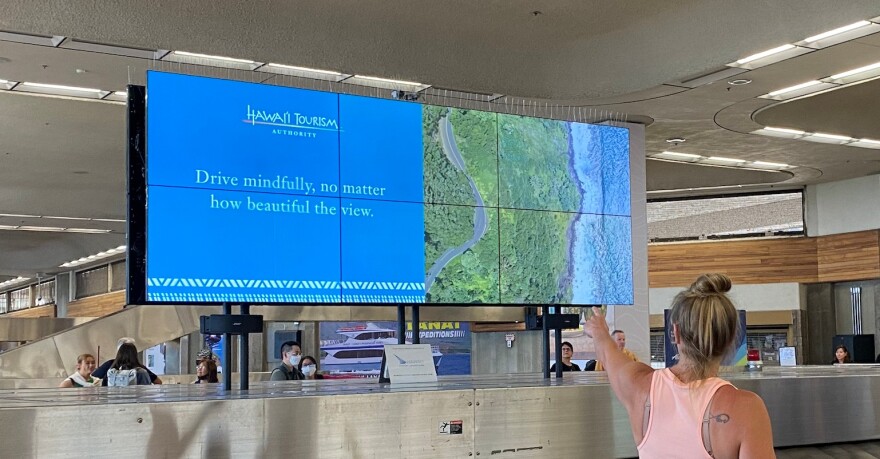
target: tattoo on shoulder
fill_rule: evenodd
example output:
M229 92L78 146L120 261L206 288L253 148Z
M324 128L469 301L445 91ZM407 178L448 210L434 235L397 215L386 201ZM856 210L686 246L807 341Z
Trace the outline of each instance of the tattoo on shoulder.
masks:
M728 414L724 413L713 415L710 413L709 415L709 419L713 420L719 423L726 423L730 421L730 417Z

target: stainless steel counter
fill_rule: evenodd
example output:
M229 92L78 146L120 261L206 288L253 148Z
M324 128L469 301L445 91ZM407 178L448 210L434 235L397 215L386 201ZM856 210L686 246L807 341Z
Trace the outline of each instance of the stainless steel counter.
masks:
M561 381L532 374L441 378L437 384L391 387L372 380L327 380L311 382L255 382L247 392L221 390L218 385L172 385L119 388L0 390L0 439L3 457L49 457L65 455L76 442L88 436L92 456L113 455L175 457L244 457L409 458L468 457L515 458L546 457L633 457L636 453L625 411L613 395L604 373L567 373ZM724 375L737 386L757 392L764 398L771 416L776 447L880 439L880 366L872 366L767 368L761 373L730 372ZM461 425L461 434L447 433L451 426Z

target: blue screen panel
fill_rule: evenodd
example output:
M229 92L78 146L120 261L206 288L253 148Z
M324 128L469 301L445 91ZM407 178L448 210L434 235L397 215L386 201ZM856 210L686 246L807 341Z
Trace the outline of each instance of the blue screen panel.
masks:
M422 303L425 297L424 242L424 204L412 203L342 199L340 211L342 218L342 301L356 303Z
M320 183L337 183L339 162L338 104L335 94L198 77L148 72L148 185L163 185L290 194L336 196L340 194L321 190Z
M422 112L421 105L388 100L354 96L340 95L339 100L340 119L343 127L340 137L340 191L342 197L391 201L423 202L423 175Z

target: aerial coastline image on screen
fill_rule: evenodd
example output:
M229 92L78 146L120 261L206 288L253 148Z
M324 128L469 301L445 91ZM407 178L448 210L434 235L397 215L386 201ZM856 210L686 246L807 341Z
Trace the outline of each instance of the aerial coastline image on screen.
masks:
M147 157L146 292L149 303L244 303L441 304L633 304L628 129L535 118L158 72L147 72Z

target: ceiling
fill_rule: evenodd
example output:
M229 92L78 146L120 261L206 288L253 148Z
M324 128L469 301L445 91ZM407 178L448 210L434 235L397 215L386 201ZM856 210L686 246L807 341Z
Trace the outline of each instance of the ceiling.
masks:
M53 36L138 48L187 51L421 82L450 90L507 95L498 104L524 99L538 107L585 111L645 123L647 156L672 149L676 152L790 164L783 172L647 160L649 198L655 198L800 188L805 185L880 173L880 150L751 134L765 125L880 139L879 115L880 79L785 103L757 97L772 91L880 61L880 32L725 78L694 79L720 70L740 58L857 21L880 17L880 0L739 2L704 0L590 0L541 2L517 0L447 1L362 0L356 3L333 0L318 2L263 0L125 2L111 7L100 1L54 2L35 0L6 0L0 4L0 31ZM63 271L60 264L125 244L125 105L59 96L50 97L0 90L0 213L24 217L0 216L0 227L21 225L106 230L100 234L0 230L0 280ZM143 83L145 69L173 69L173 64L130 57L0 40L0 79L124 91L127 83ZM737 87L726 82L734 78L752 81ZM225 70L205 69L205 73L223 77ZM270 76L254 72L250 79L262 81ZM684 142L673 146L666 139L684 137Z

